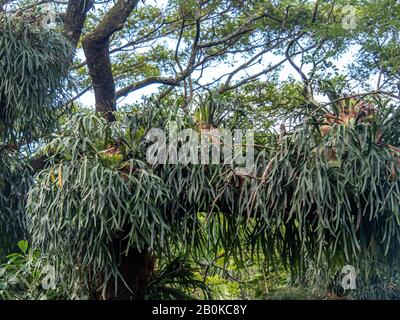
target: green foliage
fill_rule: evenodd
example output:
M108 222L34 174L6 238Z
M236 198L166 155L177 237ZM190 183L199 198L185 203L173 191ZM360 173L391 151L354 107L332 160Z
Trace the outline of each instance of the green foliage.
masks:
M28 241L22 239L18 244L20 251L15 253L10 254L6 257L5 262L1 260L0 269L0 299L11 300L38 300L63 299L67 298L72 299L79 297L74 294L74 286L70 283L66 285L62 283L62 277L55 279L55 287L46 288L42 284L47 284L46 277L48 275L51 259L43 255L39 250L29 249Z
M26 231L25 202L26 195L31 185L32 181L31 172L27 164L20 158L16 152L4 150L0 144L0 258L4 256L8 251L12 249L14 245L18 240L27 236Z
M207 259L207 263L203 260L195 263L200 265L199 278L204 279L212 294L213 299L221 300L230 299L236 300L269 299L277 300L284 299L322 299L326 294L326 287L316 281L312 282L310 274L310 278L306 285L300 285L290 279L290 275L278 258L273 264L268 262L271 257L266 258L261 253L256 260L252 256L250 251L244 249L246 258L240 265L233 256L226 260L223 252L216 258ZM318 274L318 271L312 270L310 273Z
M186 258L182 256L178 256L178 257L169 262L158 271L152 278L147 287L146 294L146 299L165 300L190 300L195 299L194 292L199 295L199 291L202 293L201 297L207 299L211 299L210 289L208 287L203 281L196 279L195 269L188 262Z
M308 265L326 262L327 280L346 264L352 264L361 272L366 282L379 270L384 270L390 278L396 275L399 258L399 220L398 200L400 196L399 181L400 173L398 147L400 137L395 125L399 118L398 109L354 104L349 98L336 105L336 114L316 114L278 144L275 151L262 150L258 152L256 166L253 176L238 176L231 166L223 165L149 165L145 159L146 142L145 135L150 128L160 126L168 131L168 120L172 118L184 125L187 118L148 104L145 112L119 115L120 120L110 125L96 116L75 116L45 149L51 155L48 167L36 176L37 182L30 192L28 203L30 229L35 244L50 254L57 254L72 277L77 267L88 285L99 279L104 279L99 289L105 290L109 278L119 278L118 258L132 249L153 251L160 257L174 260L178 251L184 250L198 258L205 254L217 256L221 248L241 266L246 260L245 248L258 255L262 252L268 265L282 263L291 273L292 279L303 279ZM124 247L115 253L112 243L122 236ZM338 118L333 123L330 117Z
M160 178L148 171L145 164L139 159L132 158L126 159L128 151L134 153L135 141L131 141L132 144L115 147L117 142L125 140L125 131L122 121L108 126L104 119L93 116L80 117L76 115L66 126L65 132L53 140L47 148L53 154L49 167L36 176L37 183L29 194L28 205L31 233L35 243L50 253L62 252L60 259L73 269L77 265L83 270L91 270L89 281L95 279L104 274L108 280L111 276L117 277L116 259L120 253L114 253L109 244L125 230L127 239L126 247L120 249L123 253L133 247L142 250L162 246L169 227L165 221L166 217L160 210L169 197ZM132 131L131 135L135 137L136 131ZM131 145L133 149L126 149Z
M350 66L350 76L363 86L367 87L371 87L369 81L365 80L371 80L371 75L375 76L379 75L380 80L379 85L386 88L391 91L397 91L397 84L400 79L400 64L398 59L400 32L399 28L400 4L394 0L381 0L377 1L365 0L358 7L358 23L357 28L358 32L353 40L358 48L354 61Z
M28 202L29 228L34 244L49 254L58 256L71 276L76 275L75 268L81 270L88 286L99 279L104 279L98 289L105 289L109 279L119 278L118 263L120 256L126 254L132 249L153 251L170 259L175 259L177 251L184 250L200 252L216 246L238 246L240 241L235 235L242 216L210 215L210 224L204 222L199 212L206 212L211 208L218 192L228 180L221 174L227 167L216 165L187 166L183 165L149 165L145 158L147 145L145 135L150 127L166 127L169 119L177 117L173 112L169 113L155 105L147 105L146 109L132 114L119 115L120 121L110 124L97 116L75 116L65 126L64 130L51 141L44 149L50 156L47 168L35 176L36 182L29 194ZM116 252L112 246L113 240L123 238L123 246ZM217 225L225 220L230 222L222 229Z
M65 116L65 91L69 91L67 77L72 51L66 40L57 32L36 27L22 18L0 15L0 137L4 143L0 146L0 257L19 239L25 238L25 196L29 187L28 225L33 244L46 253L46 257L28 249L27 242L19 242L20 253L10 255L0 272L0 295L6 298L41 298L77 297L76 288L66 285L49 292L40 289L41 267L50 258L64 278L60 283L76 284L83 293L105 292L122 278L119 263L133 250L150 251L157 257L159 265L147 288L146 298L190 298L194 295L208 297L210 285L218 297L267 297L275 291L275 297L303 296L297 289L281 290L288 275L292 286L320 282L334 293L347 297L398 297L398 275L400 232L399 200L400 150L399 110L397 106L386 107L378 98L371 110L359 110L353 115L354 101L349 99L321 106L307 96L314 90L334 100L351 87L347 78L333 63L354 44L359 46L358 59L347 76L359 86L368 86L372 70L382 75L382 89L393 89L399 79L399 6L395 0L317 2L318 6L308 1L231 1L213 0L204 2L172 0L162 9L152 6L139 6L128 19L126 27L114 34L110 43L112 70L118 88L137 83L137 89L153 83L166 83L157 76L168 77L178 92L185 91L173 108L168 104L176 97L164 96L165 101L141 105L134 111L117 114L118 121L111 124L90 112L69 117L46 146L38 148L49 157L46 167L32 179L25 157L25 145L31 145L53 130L60 116ZM230 165L150 165L145 160L148 143L144 138L150 128L162 128L169 134L169 120L177 121L179 128L199 129L199 125L256 128L257 160L253 173L241 176ZM193 93L202 90L203 68L221 63L234 68L236 59L248 61L233 80L229 74L206 85L220 92L242 79L268 54L280 56L299 53L301 65L313 66L307 76L307 95L302 84L291 80L280 82L278 68L249 77L222 97L213 92L203 97ZM353 264L360 272L359 291L346 295L338 290L338 271L344 264ZM341 6L353 3L359 19L356 30L343 29ZM288 135L279 137L272 130L277 120L305 121ZM112 3L107 3L89 16L84 33L100 20ZM192 267L190 262L198 263L205 257L214 261L213 267L223 271L212 273ZM83 63L76 72L81 90L91 83ZM252 264L256 258L263 263L261 274ZM197 26L200 30L199 44L194 40ZM280 284L270 291L270 280ZM223 251L223 263L217 258ZM198 71L199 78L189 75Z
M57 32L40 28L31 24L22 17L12 17L0 12L0 170L0 257L9 251L14 243L19 239L27 237L24 211L26 195L32 182L32 173L28 164L27 154L29 150L26 145L31 145L45 134L51 132L58 118L64 110L66 80L72 49L65 38Z
M72 54L72 49L68 42L59 32L35 27L22 18L10 17L0 13L0 72L2 76L0 80L0 138L4 141L19 141L19 143L25 143L37 138L45 132L49 132L53 127L57 118L64 112L66 78Z
M253 212L260 212L262 217L257 228L264 233L261 243L267 244L266 248L277 248L285 264L295 273L304 272L309 264L306 257L316 261L321 261L322 257L328 261L328 268L339 268L347 263L357 267L367 279L377 270L385 271L391 277L396 275L399 258L399 213L398 200L400 196L399 181L399 155L397 147L399 142L398 131L389 129L399 118L398 108L379 108L368 116L341 114L342 118L336 123L324 127L324 123L311 119L285 138L264 172L266 178L260 181L256 191L248 199L254 198ZM275 253L268 251L267 256Z

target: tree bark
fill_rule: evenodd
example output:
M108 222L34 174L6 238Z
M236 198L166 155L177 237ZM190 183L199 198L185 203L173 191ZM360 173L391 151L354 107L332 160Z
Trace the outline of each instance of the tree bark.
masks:
M130 249L128 255L120 255L119 273L123 276L125 283L120 279L118 279L117 286L117 292L115 296L114 282L111 283L111 290L109 293L108 299L124 300L144 300L146 297L146 292L148 284L154 272L155 262L155 258L150 251L144 251L140 252L136 249ZM117 241L119 242L112 244L117 246L121 246L121 241ZM125 286L128 285L129 289Z
M111 122L116 120L113 113L116 109L116 92L114 79L111 64L109 42L112 35L123 28L124 24L135 7L137 6L138 0L119 0L115 5L104 17L100 22L83 40L83 47L93 86L95 95L96 107L96 111L104 115L107 121Z
M74 48L76 48L80 39L85 21L87 16L88 11L90 10L93 5L93 1L85 0L69 0L67 10L63 20L64 26L64 33L70 41Z
M98 285L102 283L101 279L97 285L93 283L91 296L95 299L100 300L104 299L109 300L144 300L146 297L146 291L149 283L154 273L155 265L155 257L150 251L146 250L139 251L136 248L130 249L127 255L123 254L124 251L127 245L127 240L122 238L114 239L111 245L113 251L117 256L118 270L123 279L119 278L115 282L115 278L111 278L106 285L106 289L105 296L102 296L102 292L99 291Z

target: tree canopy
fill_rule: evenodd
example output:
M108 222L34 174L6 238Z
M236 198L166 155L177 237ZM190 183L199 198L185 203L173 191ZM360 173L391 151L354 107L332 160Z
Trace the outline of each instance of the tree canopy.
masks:
M330 286L344 265L353 265L360 273L360 285L390 287L398 276L400 233L400 161L399 92L400 88L399 31L400 4L396 0L312 1L171 0L158 2L130 0L106 1L81 0L59 1L2 0L0 7L0 256L14 250L18 240L25 239L42 253L28 253L19 263L32 258L37 265L51 263L61 277L52 297L109 299L182 298L193 288L209 294L204 282L196 279L191 266L204 266L205 261L224 259L223 270L233 260L240 267L248 260L262 261L269 266L283 265L293 282L305 283L311 267ZM254 139L246 138L243 150L224 137L218 143L249 155L249 146L254 149L254 166L245 172L222 155L219 163L152 163L148 162L149 134L153 128L162 129L171 143L174 130L191 129L200 139L206 133L237 129L254 129ZM193 152L199 154L202 150L199 142ZM186 138L176 143L180 149Z

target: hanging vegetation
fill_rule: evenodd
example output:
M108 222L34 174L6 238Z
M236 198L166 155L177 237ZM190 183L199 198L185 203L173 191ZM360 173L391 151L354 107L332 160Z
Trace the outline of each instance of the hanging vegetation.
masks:
M261 288L258 298L268 294L273 272L280 278L272 285L311 284L321 297L327 294L360 297L400 297L399 265L400 261L400 121L399 4L393 0L336 1L218 0L196 1L148 1L128 0L109 1L77 0L55 1L16 0L0 2L0 299L78 298L105 299L166 299L210 297L209 276L217 276L214 285L229 279L244 300ZM356 288L350 294L340 281L342 268L350 265L357 271ZM49 267L53 271L51 288L39 284ZM150 92L155 93L134 104L135 94ZM258 277L243 276L243 268L259 272ZM253 288L246 293L242 283L251 279ZM350 55L354 57L348 65L336 63ZM20 251L7 256L16 244ZM238 297L225 292L220 298Z
M0 255L10 251L19 239L26 238L24 209L25 205L26 195L32 181L32 173L27 162L26 146L34 142L47 133L51 131L61 113L65 111L65 93L66 77L72 50L66 40L57 32L42 28L24 16L10 16L0 12L0 162Z
M0 74L5 76L0 77L0 136L3 141L19 141L19 144L23 144L34 139L53 128L55 121L65 109L66 78L72 54L72 49L68 41L58 32L35 25L23 16L15 17L0 13Z
M99 278L103 281L96 284L104 296L110 282L121 277L117 266L121 258L132 250L156 252L174 260L179 251L196 251L209 250L213 242L221 241L221 232L226 235L222 241L227 248L232 245L229 239L239 244L234 232L228 235L231 229L207 230L201 222L212 207L217 194L229 180L223 173L228 168L217 165L186 166L182 165L149 165L146 160L146 148L149 144L144 137L151 127L167 127L168 121L180 117L172 111L162 111L155 105L148 105L146 111L123 115L121 120L107 125L105 120L96 116L76 115L43 151L50 155L48 167L36 176L37 182L29 194L28 207L30 229L34 244L47 252L56 254L70 270L71 274L76 274L75 266L81 269L89 289ZM237 219L232 215L226 218L234 231ZM117 240L123 241L117 248L112 244ZM225 219L219 215L214 218Z
M21 239L27 238L26 230L25 203L26 195L31 185L32 180L31 173L28 166L23 160L19 159L16 152L4 150L0 144L0 256L3 256L15 248L17 242Z
M125 115L120 121L110 124L95 116L76 116L66 127L62 134L44 149L52 155L49 167L37 176L37 184L30 193L29 208L32 235L35 243L48 252L62 252L67 256L62 258L72 268L79 265L89 284L101 277L104 281L100 286L105 292L109 279L118 278L118 257L127 253L133 248L158 252L160 256L174 257L174 252L187 248L196 255L197 249L217 254L221 248L239 259L247 243L254 252L263 252L269 261L278 258L291 270L293 277L303 276L311 259L315 265L326 261L334 274L344 264L356 265L368 281L375 270L395 272L399 260L398 247L400 224L397 202L400 197L399 181L400 175L398 144L399 136L393 126L400 116L397 109L379 108L363 102L345 99L330 113L312 117L290 135L285 136L274 152L259 151L254 175L238 176L230 165L149 165L145 158L146 143L145 134L151 127L164 127L167 131L171 113L154 112L158 106L146 105L146 112ZM117 253L111 243L118 237L123 237L124 246ZM195 129L197 124L189 122Z
M276 153L262 173L263 177L259 182L255 192L242 202L253 200L252 212L260 212L262 218L258 222L258 231L264 235L260 241L268 248L278 247L278 252L292 271L306 271L310 258L316 261L326 259L330 268L338 268L346 264L355 265L368 280L377 271L385 273L388 279L396 274L399 261L400 215L398 204L400 197L400 153L398 148L400 133L396 125L400 118L399 108L378 106L348 98L334 105L333 112L312 117L290 135L286 136ZM273 233L264 225L273 226ZM277 252L273 249L269 254Z

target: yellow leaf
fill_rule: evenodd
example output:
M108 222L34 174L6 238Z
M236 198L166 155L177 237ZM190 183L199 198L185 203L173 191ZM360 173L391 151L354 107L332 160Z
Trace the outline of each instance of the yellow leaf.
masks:
M62 187L62 165L60 165L58 171L58 183L61 189Z
M53 167L50 172L51 181L53 182L57 179L55 177Z

